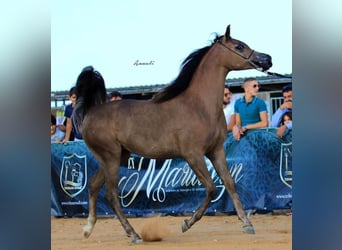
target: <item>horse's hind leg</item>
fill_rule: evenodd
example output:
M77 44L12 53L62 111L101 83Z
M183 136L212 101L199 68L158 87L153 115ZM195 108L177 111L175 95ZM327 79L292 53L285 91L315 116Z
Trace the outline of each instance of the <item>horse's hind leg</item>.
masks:
M184 232L188 230L194 223L201 219L210 202L214 197L215 196L216 188L214 183L211 178L205 163L204 158L205 157L197 157L190 160L191 159L186 159L192 169L196 175L197 177L206 189L206 198L192 216L190 220L185 219L182 225L182 232Z
M84 226L83 231L83 235L87 238L89 237L92 232L93 229L97 219L96 214L96 205L98 194L100 190L104 183L104 176L102 168L100 168L90 180L89 183L89 213L87 223L88 224Z
M211 152L211 154L207 155L208 157L211 161L217 173L220 177L223 182L225 187L231 198L235 207L238 217L242 220L243 224L243 229L246 233L253 234L255 233L254 229L251 223L248 219L242 205L236 190L234 182L228 169L228 165L226 161L225 156L224 150L223 148L216 151Z
M103 165L105 180L106 192L106 196L105 194L107 200L110 204L113 210L116 214L126 233L128 237L132 237L132 243L138 243L142 241L139 235L135 231L121 210L118 195L118 188L120 155L119 153L117 157L111 157L107 159Z

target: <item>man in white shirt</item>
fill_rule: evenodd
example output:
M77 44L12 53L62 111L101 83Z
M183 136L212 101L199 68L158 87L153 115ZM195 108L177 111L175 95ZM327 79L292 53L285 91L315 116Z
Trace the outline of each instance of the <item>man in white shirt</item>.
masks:
M226 121L227 127L227 132L230 132L235 124L234 104L234 101L232 101L232 93L227 85L226 84L224 90L223 105L223 109Z

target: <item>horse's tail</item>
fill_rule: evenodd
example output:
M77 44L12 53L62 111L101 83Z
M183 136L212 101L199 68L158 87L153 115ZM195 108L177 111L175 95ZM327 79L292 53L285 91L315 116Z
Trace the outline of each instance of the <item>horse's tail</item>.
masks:
M77 98L76 105L75 105L72 117L73 126L76 133L80 133L80 127L87 113L92 106L106 102L106 96L107 98L106 92L105 83L102 75L91 66L86 66L82 71L78 77L76 82Z

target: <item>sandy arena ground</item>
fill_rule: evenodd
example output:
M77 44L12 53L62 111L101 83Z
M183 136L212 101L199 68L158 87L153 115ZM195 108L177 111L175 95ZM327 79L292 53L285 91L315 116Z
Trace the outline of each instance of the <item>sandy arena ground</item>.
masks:
M82 226L86 224L86 218L57 218L51 217L51 249L55 250L59 249L72 250L79 249L124 250L128 249L133 250L137 249L142 250L196 250L205 250L209 249L220 250L234 249L243 250L292 250L292 216L283 214L279 215L261 214L251 215L250 219L257 234L253 235L246 234L242 231L241 224L236 215L205 216L190 229L184 233L181 232L181 225L184 219L189 217L177 216L166 216L150 218L129 218L130 223L141 236L142 231L146 232L146 228L153 226L155 232L160 233L163 238L162 241L154 242L143 242L139 244L131 244L131 240L126 236L122 227L117 219L109 218L99 218L94 228L92 235L87 239L82 236Z

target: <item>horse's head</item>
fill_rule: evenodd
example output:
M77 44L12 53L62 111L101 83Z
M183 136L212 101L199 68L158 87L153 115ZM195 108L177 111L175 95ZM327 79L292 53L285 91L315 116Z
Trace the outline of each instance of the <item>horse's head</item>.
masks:
M230 33L230 25L228 25L226 31L225 35L221 38L216 41L228 50L232 55L227 62L227 67L232 70L241 70L254 68L260 71L265 71L269 69L272 65L272 60L270 55L262 53L256 51L251 49L248 45L241 41L231 38Z

